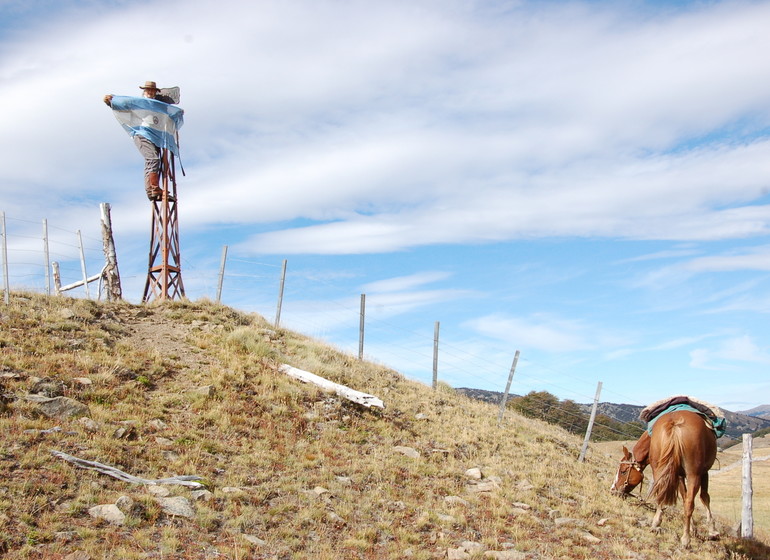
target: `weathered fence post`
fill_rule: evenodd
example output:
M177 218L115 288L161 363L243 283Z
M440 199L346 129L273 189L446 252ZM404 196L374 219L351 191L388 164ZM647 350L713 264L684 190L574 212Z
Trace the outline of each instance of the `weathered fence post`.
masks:
M216 299L217 304L221 302L221 295L224 276L225 267L227 255L228 247L227 245L223 245L220 269Z
M365 301L366 297L365 294L361 294L360 301L360 311L359 334L359 346L358 359L363 361L364 341L365 317Z
M3 241L2 245L3 265L3 274L4 296L4 300L5 304L9 304L10 298L9 291L10 293L9 282L8 260L7 253L7 238L6 227L5 212L2 212L2 235Z
M76 234L77 234L79 245L81 261L81 267L83 279L83 284L85 288L86 293L86 297L90 299L90 293L88 285L88 276L87 274L85 257L81 231L77 230Z
M499 412L498 417L498 424L501 423L503 418L507 400L510 388L520 354L519 350L516 350L515 354L509 374L505 390L501 399Z
M439 336L440 322L436 320L434 330L434 340L433 363L433 372L432 387L434 390L437 388L438 370L438 354Z
M285 280L287 264L287 260L285 258L283 261L281 278L280 283L276 314L274 326L275 328L279 328L281 314L282 302L284 291Z
M103 250L105 258L105 265L103 273L108 301L117 301L122 299L122 291L112 229L110 211L110 206L107 202L100 205L101 211Z
M596 414L602 386L602 382L600 381L597 386L596 392L586 433L582 448L578 460L583 463L587 451Z
M752 476L752 434L743 434L743 447L742 480L742 508L741 531L741 537L746 538L753 538L753 508L752 501L753 497Z

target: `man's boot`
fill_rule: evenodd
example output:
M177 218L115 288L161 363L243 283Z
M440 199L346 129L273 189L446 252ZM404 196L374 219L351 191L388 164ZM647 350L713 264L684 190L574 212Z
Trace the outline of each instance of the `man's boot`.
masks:
M145 184L146 192L149 200L154 201L161 200L163 194L163 190L159 187L159 173L152 172L146 177Z

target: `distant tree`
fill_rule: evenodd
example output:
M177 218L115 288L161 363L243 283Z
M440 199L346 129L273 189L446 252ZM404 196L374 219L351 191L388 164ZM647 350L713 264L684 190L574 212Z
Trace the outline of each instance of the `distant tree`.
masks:
M590 415L585 413L580 406L571 400L560 401L557 397L545 391L532 391L526 395L512 399L508 404L510 408L525 416L542 420L558 425L571 433L580 435L585 433L589 424ZM610 441L632 439L636 439L641 435L645 428L641 422L626 423L620 422L602 414L598 414L595 419L591 440L596 441Z

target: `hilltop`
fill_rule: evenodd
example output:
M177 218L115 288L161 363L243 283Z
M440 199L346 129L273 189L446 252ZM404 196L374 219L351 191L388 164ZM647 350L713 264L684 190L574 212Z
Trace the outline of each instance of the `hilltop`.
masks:
M0 554L9 559L276 559L491 558L523 560L705 558L743 560L766 557L770 549L759 541L747 543L730 537L725 526L721 542L695 539L691 551L679 550L679 513L667 515L659 536L649 531L650 511L607 494L618 460L592 449L585 464L576 462L582 440L556 427L509 412L499 426L496 407L464 396L442 383L434 390L381 366L362 361L293 331L272 328L264 319L206 301L137 305L12 293L11 304L0 308L0 479ZM285 363L383 399L386 408L366 408L285 375L279 368ZM201 477L201 488L164 484L138 484L74 465L51 451L101 464L146 481L189 475ZM51 407L51 402L71 404L73 414Z

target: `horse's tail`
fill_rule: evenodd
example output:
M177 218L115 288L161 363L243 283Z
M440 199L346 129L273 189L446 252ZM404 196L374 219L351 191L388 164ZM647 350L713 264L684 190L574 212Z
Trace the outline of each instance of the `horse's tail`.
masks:
M683 463L683 444L680 426L684 423L684 419L680 418L675 419L661 418L656 424L654 429L662 431L662 442L655 472L655 479L650 492L651 498L660 505L672 505L676 503L680 480L679 474Z

